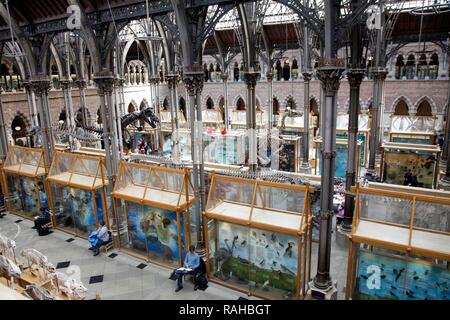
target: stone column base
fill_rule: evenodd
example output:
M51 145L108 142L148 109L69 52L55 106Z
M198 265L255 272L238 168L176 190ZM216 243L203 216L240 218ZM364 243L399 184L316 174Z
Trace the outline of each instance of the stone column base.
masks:
M320 289L315 287L314 282L315 281L310 281L308 284L308 289L307 293L305 297L305 300L337 300L337 295L338 291L337 286L337 281L333 281L331 286L329 288L325 289Z

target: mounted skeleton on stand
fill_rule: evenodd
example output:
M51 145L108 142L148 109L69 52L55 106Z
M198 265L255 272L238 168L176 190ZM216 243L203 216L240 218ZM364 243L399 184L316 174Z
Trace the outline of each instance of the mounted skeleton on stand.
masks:
M138 121L140 122L142 121L148 124L153 128L156 128L157 124L159 121L158 117L153 112L152 108L149 107L142 110L129 113L121 117L121 126L122 132L123 142L127 147L131 148L133 141L133 136L128 129L129 125L133 125L138 131L142 131L143 127L138 127L134 124ZM83 128L85 131L98 134L98 135L103 136L103 130L96 128L84 126L80 121L76 120L75 119L77 127Z
M36 274L36 272L38 277L43 278L43 280L48 280L50 274L54 273L56 269L53 264L49 262L47 257L35 249L26 248L21 251L21 256L27 259L28 265L31 273Z
M15 254L15 249L16 245L15 241L8 238L0 234L0 255L1 255L9 259L14 260L15 264L17 262Z
M20 269L14 262L2 255L0 255L0 277L5 277L7 280L8 284L10 288L14 289L15 282L14 279L20 276L22 273Z

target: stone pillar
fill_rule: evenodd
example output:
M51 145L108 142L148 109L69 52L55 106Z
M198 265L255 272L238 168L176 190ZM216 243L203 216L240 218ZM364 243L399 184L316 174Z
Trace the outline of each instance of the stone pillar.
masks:
M0 159L4 162L6 158L8 149L8 139L5 120L3 109L1 93L2 93L2 89L0 86Z
M345 69L345 61L333 58L324 58L318 61L319 67L317 71L317 75L324 89L323 113L324 121L322 151L321 193L320 196L321 201L319 245L317 274L313 283L316 288L321 289L328 289L333 286L330 275L331 234L332 228L333 202L336 147L336 117L337 113L336 96L339 88L341 75Z
M267 125L269 132L272 130L273 126L273 75L271 72L267 72L269 73L266 73L266 77L268 84L268 105L267 114L268 112L267 119Z
M117 128L114 121L114 110L112 102L112 92L115 79L110 72L105 71L93 76L93 79L97 85L100 102L100 110L102 119L103 131L103 136L106 158L107 175L109 182L109 188L113 187L117 175L119 160L119 154L117 144L118 141L117 136Z
M71 85L70 80L66 79L64 79L59 83L61 83L61 87L63 92L64 97L64 101L66 116L66 130L70 130L75 128L75 118L73 109L73 105L71 93ZM70 136L69 137L69 146L71 150L75 150L76 146L74 139Z
M257 78L259 74L258 72L245 72L245 79L247 86L247 112L246 110L247 118L247 133L249 144L249 154L248 163L250 171L255 172L257 167L257 147L256 124L256 95L255 91Z
M198 101L196 96L200 96L203 88L204 75L201 66L192 66L193 69L199 69L199 72L184 72L184 81L189 97L190 116L191 140L191 151L193 166L193 170L192 179L194 187L194 192L196 199L195 211L197 223L197 237L198 247L203 248L204 246L203 219L202 213L204 210L204 188L205 180L200 178L204 175L200 172L203 167L202 137L203 131L201 120L199 121L198 113L200 113L200 120L201 118L201 106L196 104Z
M30 82L31 88L35 93L38 99L37 107L39 115L42 140L42 146L44 153L45 166L48 172L53 157L54 143L51 125L51 120L50 115L48 95L51 85L51 83L48 77L44 75L39 75L32 78Z
M383 102L383 94L384 82L386 78L387 73L386 69L382 68L375 68L370 71L373 73L373 99L371 113L372 111L371 128L371 132L369 146L369 164L367 172L367 176L371 179L376 177L376 158L379 151L380 146L380 142L382 135L382 126L385 125L381 123L381 117Z
M38 120L37 112L36 99L35 93L31 88L31 83L27 81L27 82L22 83L25 88L29 110L29 114L31 119L31 123L32 127L36 127L39 125Z
M303 139L302 143L303 147L302 159L301 168L302 172L309 173L311 168L309 163L310 133L310 102L309 98L310 94L310 81L312 77L312 71L306 70L302 73L304 82L304 128Z
M348 147L347 160L346 183L345 211L342 229L345 232L350 232L352 227L353 214L355 201L354 195L350 195L350 188L355 185L357 172L357 163L358 159L357 155L358 129L358 119L360 108L359 102L360 92L360 85L365 76L365 69L348 69L347 76L350 88L350 100L348 133Z
M230 120L228 106L228 74L224 71L221 76L222 80L223 80L224 88L224 126L226 131L229 131L230 125Z

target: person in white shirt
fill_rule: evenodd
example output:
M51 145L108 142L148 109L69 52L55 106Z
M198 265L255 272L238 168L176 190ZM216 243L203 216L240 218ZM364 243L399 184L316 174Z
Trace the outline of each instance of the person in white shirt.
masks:
M110 241L109 232L106 226L104 221L102 221L101 224L100 228L96 231L96 236L98 240L95 246L94 245L92 249L94 252L94 256L96 256L99 254L101 246L106 244Z

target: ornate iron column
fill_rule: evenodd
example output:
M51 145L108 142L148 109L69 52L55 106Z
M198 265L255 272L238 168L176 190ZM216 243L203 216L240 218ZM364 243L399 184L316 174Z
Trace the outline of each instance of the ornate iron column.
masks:
M359 100L361 83L365 75L365 69L353 68L347 71L347 76L350 88L350 105L349 114L348 137L347 169L346 174L346 184L345 207L344 220L342 226L342 231L347 232L351 231L352 225L354 206L355 201L354 196L350 194L350 188L355 185L357 172L356 171L358 158L357 156L358 118L360 111Z
M259 72L252 71L254 72L245 72L245 79L247 86L247 133L249 144L249 154L248 163L250 171L255 172L257 167L257 147L256 124L256 91L255 93L257 77L259 76Z
M225 130L228 131L229 131L229 119L228 100L228 75L225 70L224 72L223 70L221 77L223 81L224 87L224 119L225 117L224 122Z
M117 133L117 140L119 156L119 161L122 154L123 156L123 145L122 128L121 124L122 110L121 105L122 107L120 89L123 84L123 79L120 77L116 77L114 80L114 88L113 86L114 94L114 101L113 105L114 111L114 122L116 127Z
M60 81L62 90L63 91L65 108L66 116L66 128L70 130L70 129L75 128L75 122L74 117L73 104L71 92L71 83L69 79L62 79L64 80ZM74 142L73 137L69 137L69 146L71 150L74 150L75 146Z
M170 105L171 116L172 122L171 120L172 132L171 145L172 157L177 163L181 161L181 158L179 142L179 125L178 112L177 89L179 78L178 80L178 75L174 74L168 74L166 80L167 78L167 83L169 90L169 96L171 107Z
M50 114L48 96L49 91L51 87L51 83L48 77L44 75L39 75L32 78L30 82L31 86L31 90L35 92L38 99L37 107L40 120L40 126L42 134L42 147L44 152L45 164L47 171L51 164L53 156L54 144L53 136L52 132Z
M197 224L197 243L199 248L204 248L203 218L202 213L204 210L205 202L204 204L205 189L204 184L205 184L203 168L203 156L202 139L203 131L201 119L201 107L196 104L203 88L204 75L202 71L194 72L196 71L188 72L183 73L183 79L189 96L190 116L191 142L191 154L193 165L193 172L192 177L194 188L194 192L196 199L195 213ZM200 65L197 69L202 70ZM200 122L199 120L198 113L200 113ZM191 69L195 69L194 65Z
M114 184L117 175L119 160L119 155L117 145L118 140L117 137L117 131L114 120L114 110L112 102L112 97L113 85L115 80L111 73L106 71L96 75L93 78L98 88L98 93L100 100L100 110L102 119L103 131L103 137L105 149L107 173L108 173L109 187L112 188Z
M6 158L8 149L8 140L6 126L2 102L2 89L0 85L0 158L3 162Z
M382 128L381 117L383 102L383 96L384 82L386 78L388 71L384 68L373 68L371 71L373 75L373 98L371 112L372 110L371 129L369 148L369 164L367 174L370 177L376 177L376 157L379 151L381 136L382 138L381 126Z
M31 119L31 123L33 127L37 127L38 125L37 111L36 100L35 92L33 91L31 87L31 83L29 81L25 81L24 80L23 85L25 88L29 110L29 114Z
M78 80L74 83L78 86L79 92L80 102L80 106L82 117L82 122L85 127L89 126L89 121L86 106L85 90L87 86L87 85L86 81L82 80Z
M324 121L322 151L322 162L321 191L320 196L321 202L318 262L317 274L313 282L314 286L318 289L326 291L332 289L333 285L330 275L331 234L332 228L333 202L336 147L336 115L337 111L336 102L336 95L339 88L341 76L345 68L345 61L340 59L330 58L319 59L317 75L324 89L324 98L323 113Z
M269 72L266 73L266 77L268 84L268 107L267 114L268 112L267 119L267 124L269 132L269 136L273 126L273 73L269 71Z
M304 83L304 125L303 144L302 142L303 148L302 161L301 166L301 170L305 173L309 173L311 168L309 163L310 133L310 121L309 123L310 117L310 102L309 98L310 94L310 81L312 77L312 72L309 70L304 70L303 74L302 72Z

